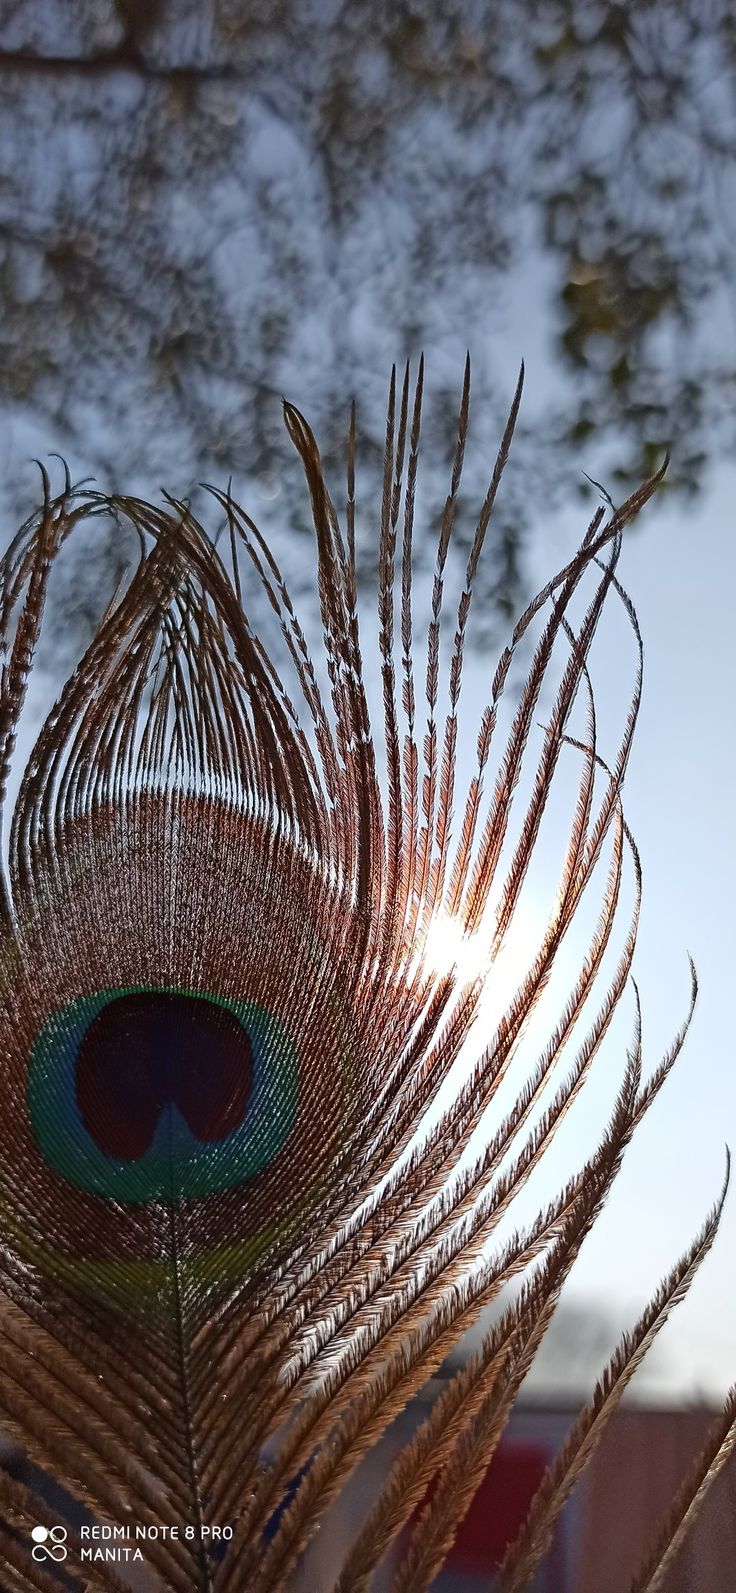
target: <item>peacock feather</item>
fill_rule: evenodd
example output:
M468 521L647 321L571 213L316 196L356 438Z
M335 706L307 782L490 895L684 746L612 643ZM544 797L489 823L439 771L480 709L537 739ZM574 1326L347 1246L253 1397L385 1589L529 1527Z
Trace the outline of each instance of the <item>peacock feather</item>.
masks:
M44 504L14 538L1 564L0 794L4 800L53 565L67 540L111 515L137 532L141 554L34 740L4 836L1 918L0 1421L41 1471L63 1485L68 1506L46 1504L42 1487L0 1471L4 1589L59 1587L40 1529L67 1523L66 1586L122 1588L122 1570L84 1558L71 1513L75 1499L100 1523L157 1528L144 1544L151 1586L183 1593L270 1593L289 1584L306 1546L361 1459L476 1322L484 1333L367 1503L333 1593L359 1593L391 1564L395 1593L428 1588L486 1469L576 1256L608 1193L629 1140L675 1062L689 1019L656 1069L643 1077L638 1007L612 1113L599 1144L536 1218L507 1232L502 1225L585 1083L631 977L641 892L638 852L622 812L622 785L639 706L641 642L633 608L616 575L623 531L657 487L657 475L617 509L595 513L579 548L518 619L475 719L473 772L461 781L458 731L464 656L474 582L518 414L521 378L468 553L465 583L448 632L445 593L469 419L469 366L428 608L421 708L414 623L413 535L423 377L391 383L377 552L380 732L373 728L358 624L354 416L349 427L346 513L337 515L310 427L290 403L283 408L311 498L324 657L314 659L269 544L228 492L212 492L229 548L226 559L184 501L146 502L44 483ZM527 1585L565 1499L639 1361L713 1241L722 1198L618 1351L548 1474L499 1576L505 1593ZM491 1028L483 1020L485 992L513 923L560 760L575 771L575 791L553 908ZM631 707L612 755L600 752L589 664L597 623L611 601L627 619L636 656ZM510 1106L489 1114L581 905L594 897L597 915L571 988ZM736 1436L732 1401L635 1586L652 1589ZM534 626L539 634L502 738L501 697ZM460 949L448 964L432 953L438 925L455 925ZM251 618L255 590L267 599L276 640ZM633 880L631 911L620 931L623 876Z

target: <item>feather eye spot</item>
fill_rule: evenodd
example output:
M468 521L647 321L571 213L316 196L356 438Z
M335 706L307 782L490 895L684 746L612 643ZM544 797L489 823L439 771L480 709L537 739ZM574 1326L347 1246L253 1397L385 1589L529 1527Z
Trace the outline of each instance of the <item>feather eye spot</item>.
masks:
M262 1007L184 991L141 987L109 990L68 1003L45 1023L31 1054L27 1085L31 1125L45 1162L69 1182L97 1194L124 1201L172 1200L215 1193L244 1181L266 1166L281 1148L294 1123L298 1102L298 1066L294 1047L282 1024Z

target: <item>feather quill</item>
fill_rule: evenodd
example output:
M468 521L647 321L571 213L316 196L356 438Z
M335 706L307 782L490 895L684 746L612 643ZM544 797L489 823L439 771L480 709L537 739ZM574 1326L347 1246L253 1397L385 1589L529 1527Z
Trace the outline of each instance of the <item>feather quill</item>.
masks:
M229 492L211 489L229 535L231 571L187 504L167 496L162 506L66 487L55 497L45 472L43 506L15 536L0 566L0 796L4 804L54 560L77 529L111 513L136 529L142 554L35 738L10 819L1 895L0 1423L99 1521L167 1528L145 1542L156 1584L177 1593L269 1593L289 1585L304 1550L365 1453L506 1286L517 1291L394 1464L346 1556L334 1593L368 1589L402 1530L395 1593L428 1588L484 1473L578 1252L614 1180L627 1144L680 1052L689 1017L659 1066L643 1081L639 1017L611 1122L599 1147L533 1221L507 1238L498 1231L579 1094L631 979L641 888L639 854L622 812L622 788L641 692L641 635L617 573L623 530L657 487L661 472L607 517L599 508L574 556L526 608L502 654L478 717L475 770L459 794L460 705L473 587L519 413L523 370L471 544L452 637L445 636L445 598L469 425L470 365L466 364L449 496L438 532L425 661L426 732L420 749L415 678L413 544L424 372L390 381L378 550L378 653L382 730L373 730L357 602L355 416L351 416L344 534L307 420L287 402L284 422L301 460L312 508L324 659L315 660L269 542ZM502 1572L509 1590L527 1585L561 1508L638 1360L691 1279L716 1232L720 1203L618 1352L539 1492ZM577 760L577 786L553 909L525 973L489 1032L483 1032L483 993L515 919L562 756ZM597 916L579 971L535 1063L478 1147L477 1130L505 1080L582 902L599 889ZM629 711L612 761L602 759L589 661L598 623L611 596L629 620L637 656ZM33 1488L0 1472L5 1586L23 1590L57 1585L31 1552L30 1525L53 1522ZM730 1408L636 1586L653 1587L734 1441ZM547 1092L599 984L619 913L625 864L634 876L634 902L618 959L564 1080ZM540 632L486 796L502 697L514 660L536 624ZM83 1561L71 1533L65 1569L75 1587L118 1589L114 1567ZM482 959L437 963L432 935L449 921ZM254 587L262 592L279 626L281 656L267 648L247 607ZM472 1031L480 1037L464 1075L455 1067ZM224 1555L211 1547L214 1524L233 1534ZM550 706L538 751L533 740L541 701Z

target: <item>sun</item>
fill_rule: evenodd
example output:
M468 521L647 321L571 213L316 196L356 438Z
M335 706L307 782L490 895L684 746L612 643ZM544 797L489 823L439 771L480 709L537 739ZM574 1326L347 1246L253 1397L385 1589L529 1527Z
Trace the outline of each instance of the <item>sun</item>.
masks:
M487 917L476 931L468 934L460 917L440 908L434 916L428 930L421 957L424 969L440 978L453 974L462 988L480 979L483 984L482 1011L488 1018L495 1009L504 1010L527 975L541 946L546 922L537 903L531 898L517 904L513 921L501 944L493 948L493 916ZM566 974L575 962L568 953L560 959L565 962Z
M481 931L469 934L464 928L460 918L441 909L432 919L424 945L422 960L425 966L439 976L444 976L455 972L463 984L472 982L490 971L491 961L488 936Z

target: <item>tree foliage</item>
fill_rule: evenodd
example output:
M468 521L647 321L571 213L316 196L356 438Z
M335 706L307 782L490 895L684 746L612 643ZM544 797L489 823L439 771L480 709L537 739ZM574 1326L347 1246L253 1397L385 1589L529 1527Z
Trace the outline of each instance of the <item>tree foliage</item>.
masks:
M497 534L491 613L513 611L523 579L522 493L539 512L565 492L586 490L585 469L619 495L671 448L670 487L692 492L703 482L710 456L732 440L736 357L732 222L736 131L736 22L728 0L646 0L630 8L603 0L398 0L258 0L244 8L233 0L84 0L71 10L60 0L26 0L3 6L1 33L0 293L7 508L28 499L27 457L57 447L110 488L124 480L153 491L163 479L183 493L232 474L267 527L304 528L296 471L284 465L280 393L309 407L335 456L342 451L350 398L359 396L363 482L380 469L386 362L427 351L437 403L429 419L436 463L425 488L440 503L459 357L469 342L491 442L507 405L521 354L543 347L529 384L537 402L517 447ZM100 585L97 569L74 585L78 606Z

